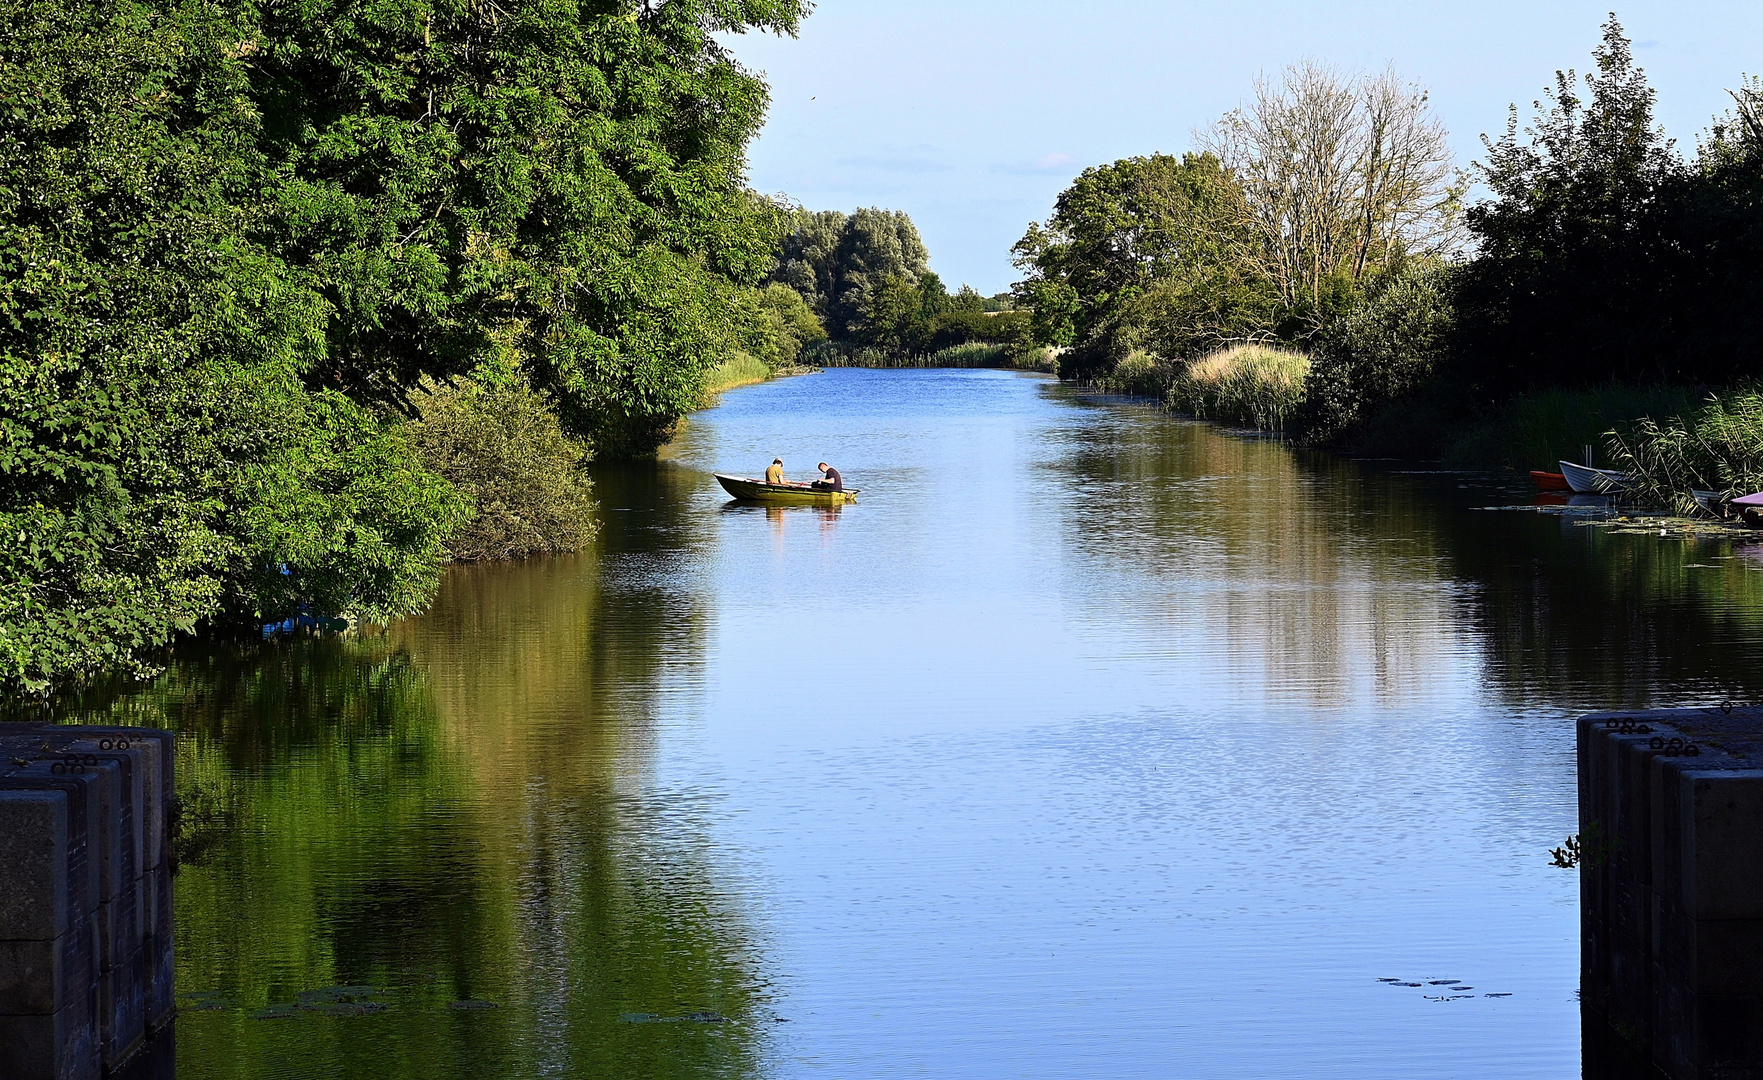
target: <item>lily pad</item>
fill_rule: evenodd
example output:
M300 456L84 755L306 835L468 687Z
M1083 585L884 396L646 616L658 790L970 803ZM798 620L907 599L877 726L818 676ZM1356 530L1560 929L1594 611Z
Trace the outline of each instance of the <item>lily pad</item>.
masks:
M302 991L296 996L300 1003L349 1002L380 995L384 992L375 987L362 985L338 985L318 989Z
M387 1006L381 1003L360 1001L348 1002L325 1001L299 1005L301 1010L329 1017L353 1017L386 1010Z
M236 1003L233 998L220 991L200 991L180 994L180 1010L189 1012L202 1011L222 1011L232 1008Z
M297 1016L296 1006L292 1003L276 1003L251 1013L253 1019L266 1020L285 1019Z

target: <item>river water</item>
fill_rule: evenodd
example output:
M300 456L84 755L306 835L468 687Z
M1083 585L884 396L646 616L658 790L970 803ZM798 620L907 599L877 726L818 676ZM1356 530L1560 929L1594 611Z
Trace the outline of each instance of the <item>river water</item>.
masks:
M1590 529L1571 516L1496 508L1530 498L1507 480L1344 461L1191 423L1016 372L835 370L734 391L692 421L659 463L600 468L600 538L580 555L453 570L432 612L379 633L201 643L161 679L89 716L177 727L190 838L178 884L176 1074L185 1078L825 1077L1564 1078L1579 1074L1576 879L1547 856L1575 827L1572 716L1588 709L1755 698L1763 657L1763 562L1743 547ZM864 495L838 511L729 505L710 472L758 473L777 454L795 477L828 458Z

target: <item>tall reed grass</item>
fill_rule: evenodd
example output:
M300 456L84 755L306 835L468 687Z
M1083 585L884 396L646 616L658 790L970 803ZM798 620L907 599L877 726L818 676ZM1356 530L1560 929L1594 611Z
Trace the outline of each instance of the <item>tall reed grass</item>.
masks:
M1658 420L1647 416L1608 433L1608 449L1617 466L1632 474L1631 491L1642 500L1690 514L1695 510L1691 489L1708 490L1727 498L1763 491L1763 387L1751 387L1709 397L1687 420L1677 415Z
M741 350L736 350L719 364L706 373L701 396L701 405L705 407L712 405L723 391L737 387L765 381L774 374L772 368L761 360Z
M1311 363L1308 355L1257 344L1235 345L1194 360L1175 376L1167 398L1171 407L1199 418L1252 426L1266 431L1282 432L1297 413L1303 400L1304 384Z
M1109 391L1165 400L1184 367L1179 362L1162 360L1143 350L1134 350L1117 362L1111 374L1098 380L1098 385Z

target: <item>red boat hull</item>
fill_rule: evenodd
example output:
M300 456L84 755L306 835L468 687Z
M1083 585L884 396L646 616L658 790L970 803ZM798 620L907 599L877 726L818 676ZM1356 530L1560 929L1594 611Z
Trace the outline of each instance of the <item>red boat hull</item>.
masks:
M1564 474L1532 470L1530 475L1540 491L1569 491L1570 488Z

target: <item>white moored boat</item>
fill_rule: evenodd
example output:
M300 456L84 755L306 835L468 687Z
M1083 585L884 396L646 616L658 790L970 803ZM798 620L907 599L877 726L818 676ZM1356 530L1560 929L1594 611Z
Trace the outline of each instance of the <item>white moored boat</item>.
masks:
M1613 470L1596 469L1563 460L1559 462L1562 474L1573 492L1583 494L1600 494L1613 495L1626 492L1631 482L1629 474Z

